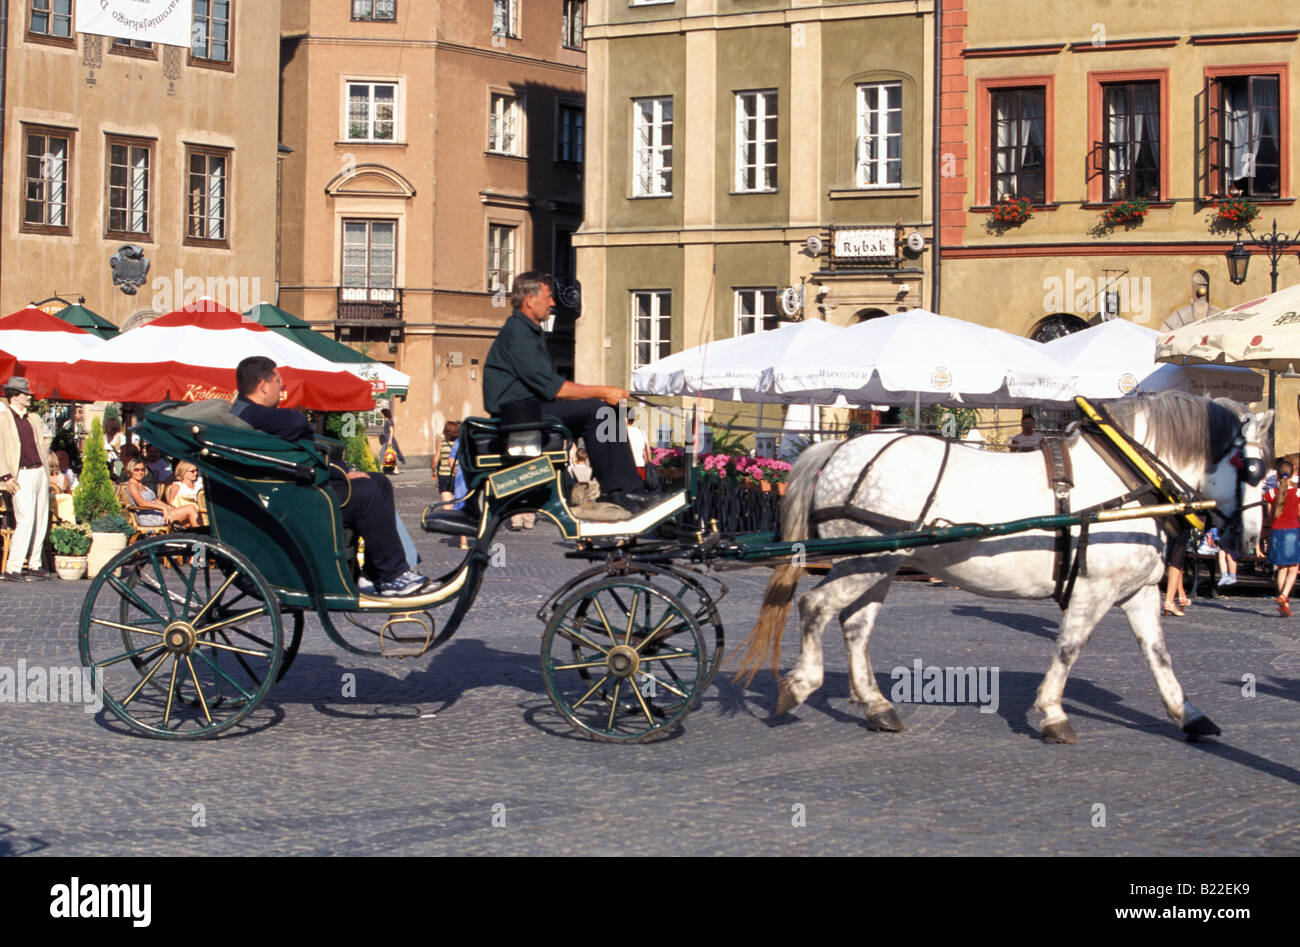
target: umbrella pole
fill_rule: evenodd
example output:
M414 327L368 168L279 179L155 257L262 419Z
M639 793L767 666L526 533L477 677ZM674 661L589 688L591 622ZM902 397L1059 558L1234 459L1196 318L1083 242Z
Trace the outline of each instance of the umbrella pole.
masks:
M914 393L914 422L913 426L915 430L920 431L922 428L920 417L920 394L919 389Z

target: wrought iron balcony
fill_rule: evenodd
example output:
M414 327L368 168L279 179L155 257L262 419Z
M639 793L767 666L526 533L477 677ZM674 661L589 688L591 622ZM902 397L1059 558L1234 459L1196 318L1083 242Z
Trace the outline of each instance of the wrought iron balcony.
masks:
M337 287L337 306L335 325L389 327L400 327L404 325L403 308L403 290L398 288L358 287Z

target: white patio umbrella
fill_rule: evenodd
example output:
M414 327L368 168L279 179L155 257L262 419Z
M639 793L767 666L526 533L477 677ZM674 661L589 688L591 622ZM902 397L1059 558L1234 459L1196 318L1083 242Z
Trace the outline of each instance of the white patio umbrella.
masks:
M1042 351L1039 344L1003 331L917 309L869 320L844 329L832 345L774 366L761 390L784 401L834 402L839 395L856 404L928 404L952 402L990 407L1071 400L1076 376Z
M1197 367L1155 362L1158 332L1122 319L1113 319L1043 344L1044 351L1077 375L1076 392L1090 399L1118 398L1133 393L1153 393L1166 390L1179 390L1249 401L1259 400L1264 378L1247 368L1207 365Z
M1285 372L1300 364L1300 283L1264 297L1258 298L1181 327L1160 337L1156 354L1157 360L1192 363L1203 362L1246 366Z

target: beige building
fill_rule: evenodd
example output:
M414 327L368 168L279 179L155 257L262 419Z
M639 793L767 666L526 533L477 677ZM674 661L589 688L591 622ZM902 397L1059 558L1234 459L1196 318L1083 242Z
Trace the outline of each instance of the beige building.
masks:
M588 21L589 152L584 225L577 238L578 270L588 305L578 327L577 360L587 380L627 386L633 369L658 357L712 340L772 327L783 314L844 324L917 306L932 306L934 41L932 3L740 0L591 0ZM659 416L648 423L652 431L664 430L668 422Z
M120 326L175 308L206 294L233 308L275 298L278 42L280 0L214 0L197 14L194 48L134 44L79 32L71 0L9 0L3 133L3 191L0 195L0 311L6 314L56 294L72 299L84 294L86 306ZM116 287L109 261L125 245L138 246L151 265L144 283L131 295Z
M406 455L429 453L444 421L482 413L482 365L497 330L510 312L507 295L513 275L531 268L556 273L565 300L576 302L571 236L581 223L585 83L582 26L588 4L579 0L352 0L348 2L285 0L282 27L282 142L294 150L284 158L280 305L411 376L409 398L395 407L399 440ZM561 306L551 341L558 369L571 375L574 306Z
M1300 90L1300 36L1293 3L1263 0L1245 6L1137 1L1119 9L1102 0L1061 5L1046 17L1035 0L942 0L941 204L942 312L1028 336L1046 339L1105 318L1124 318L1152 328L1182 324L1270 292L1269 263L1242 233L1253 257L1245 284L1232 285L1227 257L1237 233L1214 222L1223 201L1247 198L1260 208L1254 229L1300 230L1295 188L1300 162L1290 134ZM1292 452L1300 442L1295 382L1279 381L1277 449ZM996 204L1007 198L1027 199L1032 216L1017 225L999 226L991 217ZM1145 214L1110 224L1103 218L1135 198L1146 202ZM1279 287L1300 281L1294 250L1279 263Z

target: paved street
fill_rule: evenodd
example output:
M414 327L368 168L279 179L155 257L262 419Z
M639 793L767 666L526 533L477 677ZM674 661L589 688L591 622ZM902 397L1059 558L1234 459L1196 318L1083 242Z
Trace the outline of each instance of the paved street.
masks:
M115 720L64 704L0 704L0 747L6 766L0 802L0 854L916 854L1300 854L1300 620L1278 620L1267 597L1238 596L1193 604L1186 619L1166 623L1175 668L1190 697L1225 730L1218 742L1189 745L1165 717L1153 681L1118 610L1105 617L1066 689L1066 706L1081 740L1076 746L1045 746L1025 716L1049 657L1058 614L1054 604L1002 602L920 582L897 583L882 615L871 657L887 694L896 665L978 666L999 668L999 709L983 714L975 704L900 704L904 734L870 733L849 699L842 638L827 639L827 684L809 703L779 725L769 721L776 687L765 675L746 693L723 676L674 736L647 746L605 746L575 736L549 705L538 668L539 603L582 564L565 559L555 530L542 522L532 533L502 533L506 561L489 572L479 602L455 639L439 652L413 661L360 660L332 646L313 620L292 670L241 730L215 741L171 745L131 735ZM53 582L0 590L0 666L76 665L76 614L88 583ZM723 576L733 590L722 606L730 643L737 644L752 623L768 572L750 568ZM400 509L412 524L430 495L420 477L401 478ZM434 537L416 534L431 573L457 553ZM784 663L793 661L797 636L792 616ZM356 698L342 697L344 674L355 674ZM1254 675L1254 697L1242 693L1246 674Z

